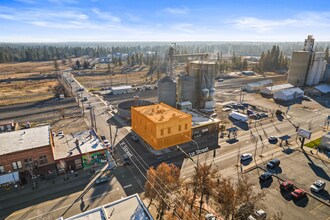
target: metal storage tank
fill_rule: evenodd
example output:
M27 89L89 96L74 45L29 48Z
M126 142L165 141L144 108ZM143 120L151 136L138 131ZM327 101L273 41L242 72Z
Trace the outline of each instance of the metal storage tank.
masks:
M184 75L179 78L178 89L178 97L179 101L190 101L194 106L194 104L196 101L196 97L195 92L196 94L195 85L195 78L192 77L188 75Z
M216 90L214 87L211 87L209 90L209 96L212 98L214 98Z
M205 89L202 89L202 98L208 98L209 96L209 90L207 88L203 88Z
M158 102L160 103L162 102L173 107L176 107L176 81L170 77L169 76L165 76L165 77L159 80L158 83Z

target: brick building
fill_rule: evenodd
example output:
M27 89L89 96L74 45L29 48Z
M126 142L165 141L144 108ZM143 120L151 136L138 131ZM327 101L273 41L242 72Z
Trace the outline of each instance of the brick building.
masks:
M53 171L56 169L54 163L53 150L53 141L49 126L41 126L43 127L38 127L27 129L4 133L0 133L0 175L12 172L18 171L20 179L23 183L31 178L32 174L38 177L42 177L46 175L49 171Z

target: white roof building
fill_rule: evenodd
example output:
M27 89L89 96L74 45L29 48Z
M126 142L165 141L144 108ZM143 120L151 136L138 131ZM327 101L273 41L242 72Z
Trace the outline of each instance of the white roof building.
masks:
M302 97L304 95L304 91L296 87L297 88L291 88L283 90L278 91L274 93L274 99L283 101L287 101Z
M124 86L111 87L111 91L114 95L121 94L132 93L133 91L132 86L128 85Z
M260 93L268 95L271 95L279 91L286 89L293 88L294 86L290 84L281 84L279 85L271 86L263 88L260 91Z
M135 194L119 200L118 200L96 208L76 215L65 219L66 220L91 220L89 219L97 220L112 219L117 220L121 219L140 220L153 220L153 218L144 204L139 197L138 194ZM65 220L62 216L59 220Z
M9 154L15 152L27 150L35 148L43 147L51 145L50 144L50 128L47 124L47 126L36 127L27 129L9 132L3 133L0 134L0 155Z
M243 90L250 91L256 91L262 89L264 87L272 85L272 80L268 79L269 80L264 80L260 81L247 84L243 87Z

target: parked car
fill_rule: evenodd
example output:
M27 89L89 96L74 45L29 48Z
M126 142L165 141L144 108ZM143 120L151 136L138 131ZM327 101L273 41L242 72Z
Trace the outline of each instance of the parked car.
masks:
M77 91L84 91L84 88L80 87L82 88L77 89Z
M205 220L216 220L216 217L212 214L209 213L205 215Z
M133 141L138 142L139 140L137 136L136 135L132 135L131 137Z
M125 165L129 165L130 164L130 160L127 154L124 154L123 157L123 164Z
M265 181L271 179L272 179L272 173L268 172L266 172L264 173L259 176L259 180L261 181Z
M223 82L225 80L223 79L218 79L217 82Z
M269 117L268 114L267 114L263 112L258 114L261 116L259 117L264 118L268 118Z
M242 154L240 158L242 162L243 161L252 159L252 154L248 153L243 153L245 154Z
M85 96L80 100L83 102L87 101L89 99Z
M64 136L64 134L62 130L58 132L58 136L62 136L60 137Z
M318 180L314 182L313 185L310 186L310 190L314 192L318 193L324 189L326 184L325 181L322 180Z
M106 140L106 137L104 136L100 136L103 141Z
M223 113L224 112L227 112L231 110L231 108L227 107L226 107L222 108Z
M103 141L105 145L107 145L111 143L106 139L103 140Z
M276 116L280 116L284 113L280 110L276 110L275 114Z
M100 184L105 183L109 181L109 178L105 176L101 177L99 177L95 182L96 184Z
M247 111L247 115L249 115L249 116L254 114L254 112L253 111L248 109Z
M306 192L302 189L297 189L292 192L291 193L292 197L296 199L302 198L302 197L306 196Z
M274 160L269 161L266 166L267 166L267 168L273 169L279 166L280 164L280 160L276 159L272 159Z
M268 138L269 142L274 142L278 140L277 137L273 136L269 136Z
M290 181L287 180L283 182L280 184L280 189L286 191L291 190L289 189L293 188L294 184Z
M257 211L256 210L255 214L258 219L266 219L267 215L267 213L263 210L261 209Z

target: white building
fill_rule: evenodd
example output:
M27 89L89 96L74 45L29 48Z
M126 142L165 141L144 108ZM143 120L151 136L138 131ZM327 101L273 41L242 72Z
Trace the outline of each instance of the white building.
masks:
M307 39L305 39L303 50L305 51L309 51L311 52L313 51L315 39L314 40L313 35L308 35Z
M279 84L281 85L276 85L262 88L260 91L260 93L268 95L272 95L277 92L283 90L291 88L295 87L294 86L290 84Z
M311 60L311 64L310 64L306 82L306 85L311 86L318 85L323 78L326 65L326 61L324 59L325 55L324 52L315 52L317 53L313 53Z
M111 87L111 92L113 95L124 94L130 93L134 92L131 86L119 86L115 87Z
M242 88L243 90L251 92L252 91L257 91L267 86L271 86L272 84L272 80L264 80L260 81L247 84Z
M113 202L112 202L84 212L67 218L60 217L58 220L88 220L92 219L94 220L115 219L113 220L121 219L144 220L153 220L153 218L149 211L140 198L137 193L132 195Z
M278 91L274 93L274 99L282 101L287 101L302 97L304 95L304 91L296 87L297 88L291 88L283 90Z

